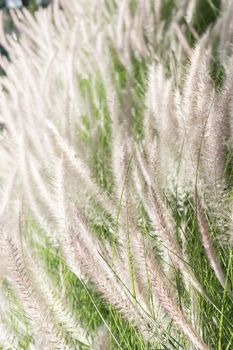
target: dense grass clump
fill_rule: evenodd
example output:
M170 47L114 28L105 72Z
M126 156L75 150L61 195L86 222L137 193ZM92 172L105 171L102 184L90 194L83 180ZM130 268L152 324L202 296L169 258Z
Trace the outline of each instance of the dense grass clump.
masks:
M99 0L54 0L51 5L31 13L24 8L9 11L14 30L11 34L0 31L0 43L5 51L1 59L0 134L0 185L1 191L0 214L0 349L27 350L37 349L128 350L231 350L233 345L233 311L232 219L233 199L232 194L233 88L232 69L233 7L230 1L197 0L189 1Z

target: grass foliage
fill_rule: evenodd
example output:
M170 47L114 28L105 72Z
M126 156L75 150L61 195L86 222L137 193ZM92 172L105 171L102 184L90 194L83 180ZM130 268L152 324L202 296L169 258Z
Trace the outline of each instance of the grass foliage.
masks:
M233 119L233 71L232 67L233 11L232 1L208 0L119 0L54 0L51 5L31 13L26 8L9 11L15 29L10 35L4 32L4 19L1 15L0 43L7 55L1 56L0 146L0 348L20 350L86 349L99 350L231 350L233 346L233 267L232 263L233 221L232 179Z

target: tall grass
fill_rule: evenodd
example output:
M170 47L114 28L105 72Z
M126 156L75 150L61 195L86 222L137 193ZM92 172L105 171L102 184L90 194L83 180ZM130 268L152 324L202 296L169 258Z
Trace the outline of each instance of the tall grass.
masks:
M4 73L0 79L1 143L0 267L0 344L3 349L51 349L136 350L207 349L230 350L233 344L232 291L233 276L232 261L232 84L232 5L230 1L164 1L124 0L118 1L57 0L45 9L40 9L33 14L24 9L10 12L16 31L9 35L0 30L0 41L9 54L1 58L1 67Z

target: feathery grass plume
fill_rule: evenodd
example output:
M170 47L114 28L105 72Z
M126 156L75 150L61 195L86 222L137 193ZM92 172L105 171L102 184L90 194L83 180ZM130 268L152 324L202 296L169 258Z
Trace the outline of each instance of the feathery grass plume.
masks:
M226 213L225 215L227 223L227 227L226 232L227 230L227 236L225 235L225 231L221 238L223 239L221 240L227 244L230 244L231 247L233 243L233 203L231 200L226 207Z
M232 292L229 286L226 286L226 277L223 271L220 263L218 259L214 250L213 243L211 236L209 231L208 224L206 217L205 218L204 208L198 195L197 193L196 196L195 200L196 202L197 218L199 229L200 234L202 243L209 261L210 265L214 272L217 278L224 289L227 288L228 293L232 298Z
M57 160L56 171L56 177L54 180L54 185L55 189L54 194L55 200L57 204L56 209L55 219L58 230L58 236L57 238L59 242L61 247L61 251L64 258L71 271L81 279L85 279L85 278L76 262L76 257L70 240L68 231L72 218L70 218L69 213L72 209L72 207L69 203L69 195L67 183L70 178L67 172L68 167L66 161L62 158Z
M168 287L164 283L162 275L162 272L160 272L153 262L149 255L147 259L148 269L149 273L154 290L160 301L163 307L172 319L190 340L193 345L198 349L205 350L210 349L204 343L202 339L197 335L195 331L186 319L185 315L183 313L176 304L176 303L173 299L169 294Z
M122 167L118 166L118 170L122 176L122 180L120 185L119 202L119 216L116 223L116 237L114 239L112 253L112 262L114 262L114 269L127 287L134 298L144 310L149 310L150 308L149 282L147 274L145 257L146 241L142 236L137 226L137 203L134 194L134 188L131 182L131 168L133 155L130 157L128 150L125 146L123 152ZM117 261L115 256L116 244L115 240L117 237L117 248L119 252L119 258Z
M210 194L216 193L217 197L221 196L225 185L224 180L224 161L226 144L229 138L229 104L231 80L231 72L227 74L225 84L220 92L215 91L210 77L210 51L207 44L210 34L206 33L204 37L200 39L191 57L191 63L187 71L178 105L174 96L179 96L172 80L165 77L161 65L156 70L153 65L149 72L149 82L147 92L147 103L148 113L144 119L145 141L145 147L147 154L151 153L151 141L156 142L158 168L161 179L164 179L163 173L167 173L165 186L171 183L172 187L177 186L192 190L197 182ZM163 93L164 101L160 94ZM174 174L174 168L178 170ZM210 197L210 202L214 200Z
M78 258L78 263L81 268L83 273L87 275L108 302L119 311L124 318L132 323L141 334L145 341L153 343L161 334L164 329L164 325L159 318L154 321L154 313L151 309L150 302L146 300L139 289L136 289L136 295L134 290L131 292L132 285L128 279L124 277L124 271L121 269L128 264L126 260L123 260L124 265L121 265L120 259L115 259L115 264L107 261L105 252L99 254L103 260L103 264L106 264L106 272L104 272L103 267L101 271L97 265L97 260L91 260L90 256L84 256L84 248L82 248L82 256L80 248ZM140 285L137 279L135 279L135 285L140 288ZM77 238L74 238L77 252ZM158 309L156 313L161 313ZM148 280L146 284L150 284Z
M201 63L203 59L205 50L208 42L208 32L204 37L200 39L200 40L196 46L193 53L190 57L191 63L190 61L190 66L187 73L185 82L183 90L184 92L184 109L185 113L184 117L186 122L191 126L194 120L194 116L196 111L196 107L198 95L199 91L200 79L204 79L200 76L204 73L206 78L206 69L208 69L208 62L203 65ZM198 123L198 121L195 122Z
M207 122L206 150L204 150L205 164L205 173L207 185L208 188L208 181L210 182L211 188L221 196L225 187L225 163L224 159L226 155L226 147L229 137L229 129L230 125L229 118L229 105L231 100L232 94L232 72L231 70L227 73L225 82L222 89L215 99L212 112Z
M175 23L173 29L174 27L175 32L180 43L182 48L183 48L184 52L189 56L193 53L192 52L191 48L188 43L185 37L180 28L177 24L178 23Z
M9 202L12 197L12 191L14 190L16 179L16 175L17 169L15 169L9 177L7 183L4 183L4 187L1 190L1 203L0 214L0 218L4 217L5 212L6 214L7 207Z
M206 133L206 126L212 106L213 96L213 89L209 73L210 54L208 49L206 49L208 38L208 32L198 43L193 53L190 58L191 61L186 73L186 78L184 83L179 114L178 115L180 134L179 151L177 173L177 183L181 186L193 188L198 178L199 183L202 176L201 161L202 163L202 146L204 142Z
M176 156L173 150L179 147L179 122L177 119L174 101L174 87L172 79L167 79L165 75L165 69L161 64L156 67L153 63L148 72L148 85L146 95L146 106L147 108L144 119L144 129L145 133L144 146L147 155L149 159L156 159L158 176L160 173L160 181L163 185L164 178L163 174L167 172L167 177L166 181L173 177L174 169L176 165ZM152 158L148 156L152 154Z
M2 318L0 321L0 346L4 348L5 349L11 349L16 350L18 347L19 341L16 335L9 326Z
M99 291L103 294L107 301L121 311L124 317L134 323L143 330L147 330L149 321L147 314L135 303L131 293L121 283L121 279L124 280L122 275L117 276L111 268L111 261L105 261L103 258L103 254L96 238L91 234L81 216L77 213L78 215L75 220L78 234L75 234L74 227L70 227L69 231L71 243L76 254L77 258L77 262L83 274L87 276L96 286Z
M171 217L167 209L162 202L155 188L152 183L150 176L145 167L143 163L143 159L138 152L138 158L143 175L148 188L148 198L145 199L146 209L148 210L148 214L154 226L155 233L158 235L161 241L163 249L168 259L172 261L177 268L180 268L181 271L190 282L196 290L202 294L203 290L190 269L189 268L187 263L183 260L182 254L174 236L175 228L172 222Z
M8 283L4 275L6 271L6 265L4 269L1 273L1 287L0 291L1 299L0 311L2 328L1 331L1 341L9 346L7 348L11 349L11 345L15 349L22 347L28 343L29 339L31 339L31 331L29 323L24 314L24 310L17 299L15 294L13 290ZM12 344L9 343L12 342Z
M51 349L55 347L57 349L72 349L72 347L68 345L58 328L53 324L47 311L41 301L36 291L30 281L29 274L21 256L18 248L12 239L6 235L3 231L4 228L1 228L1 238L2 246L5 251L8 272L7 277L16 291L19 298L23 304L26 312L32 322L36 338L45 349Z
M68 160L70 164L78 174L85 182L91 192L99 194L98 198L100 202L104 209L109 210L109 209L114 212L114 208L108 197L108 195L103 192L95 183L92 179L89 169L83 164L81 160L76 157L75 158L75 153L72 149L72 148L68 146L64 139L61 137L56 129L50 122L51 121L47 121L49 129L53 134L55 137L61 152L67 157L67 162Z
M231 49L232 43L232 32L233 30L232 23L231 19L233 10L233 4L229 1L225 1L223 5L223 10L221 23L220 38L219 52L222 64L226 67L227 67L227 61L232 54L232 47Z
M49 309L54 316L54 323L59 324L64 331L69 332L75 340L78 340L79 342L88 346L90 345L90 340L84 330L80 325L78 320L75 317L71 309L66 300L63 300L51 279L47 276L47 272L40 262L31 254L29 252L27 247L26 253L27 255L27 259L28 265L30 261L30 271L36 287L38 291L40 291L45 303L47 304Z
M100 326L100 327L95 335L93 342L92 349L95 350L108 350L110 346L109 341L109 331L106 326Z

